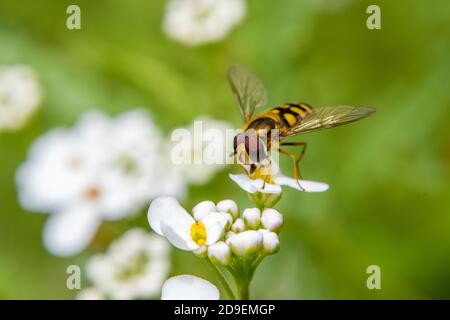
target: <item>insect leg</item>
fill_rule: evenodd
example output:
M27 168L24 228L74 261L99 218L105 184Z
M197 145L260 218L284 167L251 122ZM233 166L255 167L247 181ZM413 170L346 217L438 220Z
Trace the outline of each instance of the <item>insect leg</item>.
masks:
M297 156L291 152L284 150L283 150L279 148L278 150L279 152L288 156L293 160L294 164L294 177L297 181L299 187L303 190L298 180L301 179L299 164L300 161L303 157L305 153L307 144L306 142L285 142L280 145L282 146L296 146L301 148L300 152L301 153Z

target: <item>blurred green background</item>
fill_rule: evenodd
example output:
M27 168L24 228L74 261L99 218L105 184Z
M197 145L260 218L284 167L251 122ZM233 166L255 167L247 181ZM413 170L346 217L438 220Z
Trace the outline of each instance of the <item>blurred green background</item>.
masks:
M73 297L76 293L66 289L66 267L70 264L81 264L92 253L103 249L95 246L77 257L64 259L51 257L42 246L41 233L46 216L25 212L17 203L14 176L16 168L25 158L29 146L37 137L53 127L73 124L81 113L94 107L113 115L135 107L148 106L160 127L167 132L178 126L186 125L198 115L208 115L240 125L240 116L226 82L226 70L231 63L241 63L259 75L268 88L270 105L286 102L306 102L316 106L344 104L375 106L378 112L372 117L359 123L298 138L310 144L302 164L303 176L308 179L328 182L332 188L323 194L307 194L287 189L277 207L285 216L285 226L281 234L282 251L265 260L256 273L252 286L252 298L300 299L347 298L375 299L450 298L450 14L450 4L448 0L432 1L418 0L354 1L338 10L329 11L315 5L313 0L249 0L247 18L220 43L189 48L168 39L160 29L166 1L99 1L7 1L0 2L0 64L29 64L38 73L45 96L41 109L23 130L0 134L0 299L40 298L60 299ZM201 200L236 199L242 207L251 205L248 199L222 172L206 185L190 188L185 207L190 208ZM173 250L172 274L191 273L215 282L214 276L202 261L190 253ZM65 26L67 5L75 3L82 8L82 30L68 31ZM381 266L382 290L367 290L366 267L373 264ZM370 3L381 6L382 30L368 30L366 8ZM103 228L119 234L131 225L141 225L149 230L144 210L136 221L104 224ZM287 161L282 164L288 173L291 164Z

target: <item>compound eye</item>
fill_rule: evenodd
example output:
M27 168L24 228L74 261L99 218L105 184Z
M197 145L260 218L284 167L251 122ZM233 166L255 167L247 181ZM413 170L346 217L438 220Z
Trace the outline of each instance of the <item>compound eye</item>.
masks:
M246 135L245 145L247 153L252 162L258 162L264 159L266 156L264 145L261 140L257 137L253 135L248 135L247 137Z

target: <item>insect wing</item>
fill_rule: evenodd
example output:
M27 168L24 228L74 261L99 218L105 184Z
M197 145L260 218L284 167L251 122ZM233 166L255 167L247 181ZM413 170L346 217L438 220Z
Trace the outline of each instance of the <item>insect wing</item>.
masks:
M259 107L267 103L267 92L262 82L258 78L243 67L239 65L232 65L228 71L228 80L233 93L237 100L244 123L249 122L255 110Z
M369 116L375 112L375 108L348 106L337 106L335 107L323 107L314 109L304 118L291 128L282 134L285 137L319 130L329 128L335 127L357 121Z

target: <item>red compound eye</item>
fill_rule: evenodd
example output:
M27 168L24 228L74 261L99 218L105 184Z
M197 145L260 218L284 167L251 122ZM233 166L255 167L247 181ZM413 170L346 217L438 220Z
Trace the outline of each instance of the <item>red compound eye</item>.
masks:
M260 139L256 136L251 134L245 136L245 146L247 153L252 161L253 162L258 162L266 158L267 157L266 152L264 145Z

